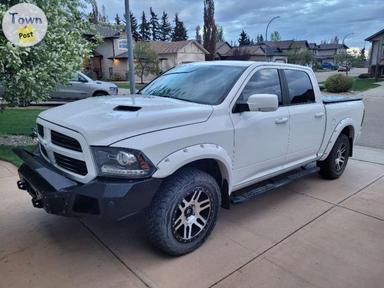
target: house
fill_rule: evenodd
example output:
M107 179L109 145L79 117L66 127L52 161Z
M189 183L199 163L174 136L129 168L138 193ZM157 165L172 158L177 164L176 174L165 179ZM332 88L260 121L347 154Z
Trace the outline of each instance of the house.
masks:
M95 25L93 27L93 31L88 31L83 33L85 38L91 41L96 41L97 36L101 38L101 43L97 45L93 52L93 56L84 64L84 70L91 78L96 79L111 79L113 75L113 62L108 58L114 55L121 53L123 50L119 51L120 46L119 40L121 36L120 31L109 26Z
M365 41L368 41L372 43L372 47L370 52L369 63L369 73L374 77L378 78L380 77L384 77L384 29L376 33L365 39Z
M344 44L330 43L322 43L324 44L317 45L313 51L315 52L314 55L316 60L321 64L327 63L336 64L335 61L335 55L343 53L345 53L348 48L349 50L349 47Z
M224 41L218 41L216 44L216 48L214 60L218 60L222 59L222 56L228 54L232 47L228 42Z
M278 62L287 63L287 57L279 48L275 47L268 46L264 44L258 44L246 46L234 47L225 54L221 56L221 60L236 60L253 61L257 61Z
M205 56L210 53L200 44L194 40L188 40L184 41L178 41L174 42L162 41L149 41L151 49L157 53L159 60L159 67L161 72L164 72L177 65L185 63L190 63L194 62L205 61ZM127 65L128 53L125 48L126 51L114 56L108 58L113 62L113 74L117 77L127 79ZM151 81L156 75L149 75L144 81ZM126 39L122 39L123 42L126 48Z
M309 50L309 43L305 40L284 40L280 41L264 41L263 43L270 47L274 47L279 49L282 52L286 54L290 51L295 50L301 52Z

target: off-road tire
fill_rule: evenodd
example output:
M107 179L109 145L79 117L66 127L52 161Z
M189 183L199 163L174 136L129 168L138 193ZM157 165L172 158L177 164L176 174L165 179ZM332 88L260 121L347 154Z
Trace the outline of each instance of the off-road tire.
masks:
M347 164L349 157L351 148L349 138L345 134L341 134L336 141L330 153L327 158L323 161L318 161L318 165L320 169L320 174L323 178L332 180L340 177L343 173ZM340 163L342 158L343 160L342 166ZM339 161L339 165L337 164Z
M216 223L217 217L221 202L221 197L219 185L213 177L206 173L196 168L184 168L167 178L154 197L150 206L146 212L146 221L147 235L150 242L153 246L172 256L179 256L193 251L203 244L212 231ZM194 231L200 229L200 232L190 239L186 240L181 238L190 231ZM190 221L186 222L190 218L196 219L200 222L195 222L204 228L192 224L189 229L184 227L189 225ZM174 230L181 222L182 216L184 222L189 224L183 226L182 232ZM199 219L203 213L207 214L207 220L203 227ZM186 217L188 210L191 214L195 210L203 211ZM207 202L207 198L209 201L209 207L204 207L199 203ZM194 204L189 206L186 204L189 197ZM193 202L193 197L197 197L197 201ZM192 207L190 212L188 207ZM185 208L184 212L180 209ZM177 223L176 218L180 221ZM197 193L201 190L202 193ZM193 196L198 194L200 196Z

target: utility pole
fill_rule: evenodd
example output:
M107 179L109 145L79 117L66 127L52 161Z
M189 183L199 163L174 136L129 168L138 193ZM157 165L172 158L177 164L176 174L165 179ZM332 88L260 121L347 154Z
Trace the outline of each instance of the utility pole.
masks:
M132 38L131 21L131 17L129 5L129 0L125 0L125 11L126 29L127 39L128 59L128 64L129 78L130 94L133 95L136 93L135 82L135 76L133 58L133 51Z

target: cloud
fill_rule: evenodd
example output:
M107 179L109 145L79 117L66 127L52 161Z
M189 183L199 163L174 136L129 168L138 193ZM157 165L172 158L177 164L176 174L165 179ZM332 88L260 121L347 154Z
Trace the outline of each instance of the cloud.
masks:
M216 23L224 27L224 35L227 41L237 41L239 34L243 28L253 39L260 33L265 34L265 29L269 19L277 15L281 17L272 23L269 32L279 31L284 39L300 39L316 42L323 40L328 40L337 36L341 39L349 33L355 33L346 39L346 44L352 47L363 47L365 38L384 28L384 2L380 0L363 1L359 0L262 0L252 1L248 0L216 0ZM151 6L160 17L162 11L167 11L171 20L175 13L179 13L180 18L186 24L190 38L194 37L194 29L198 24L203 25L203 0L131 0L131 10L138 19L144 9L148 15ZM105 5L108 18L112 21L117 13L123 16L124 6L124 0L98 0L99 6Z

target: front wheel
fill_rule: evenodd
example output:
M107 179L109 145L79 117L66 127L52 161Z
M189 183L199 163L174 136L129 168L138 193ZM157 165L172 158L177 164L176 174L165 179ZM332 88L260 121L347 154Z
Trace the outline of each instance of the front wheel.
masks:
M336 141L330 153L327 158L323 161L318 161L318 165L320 168L320 175L327 179L336 179L340 177L343 173L347 164L349 157L351 148L349 138L345 134L341 134Z
M167 179L153 199L152 203L147 212L146 223L148 238L152 245L169 254L176 256L188 253L198 248L206 239L214 228L221 201L220 189L215 179L208 174L200 170L193 168L187 168L179 171Z

